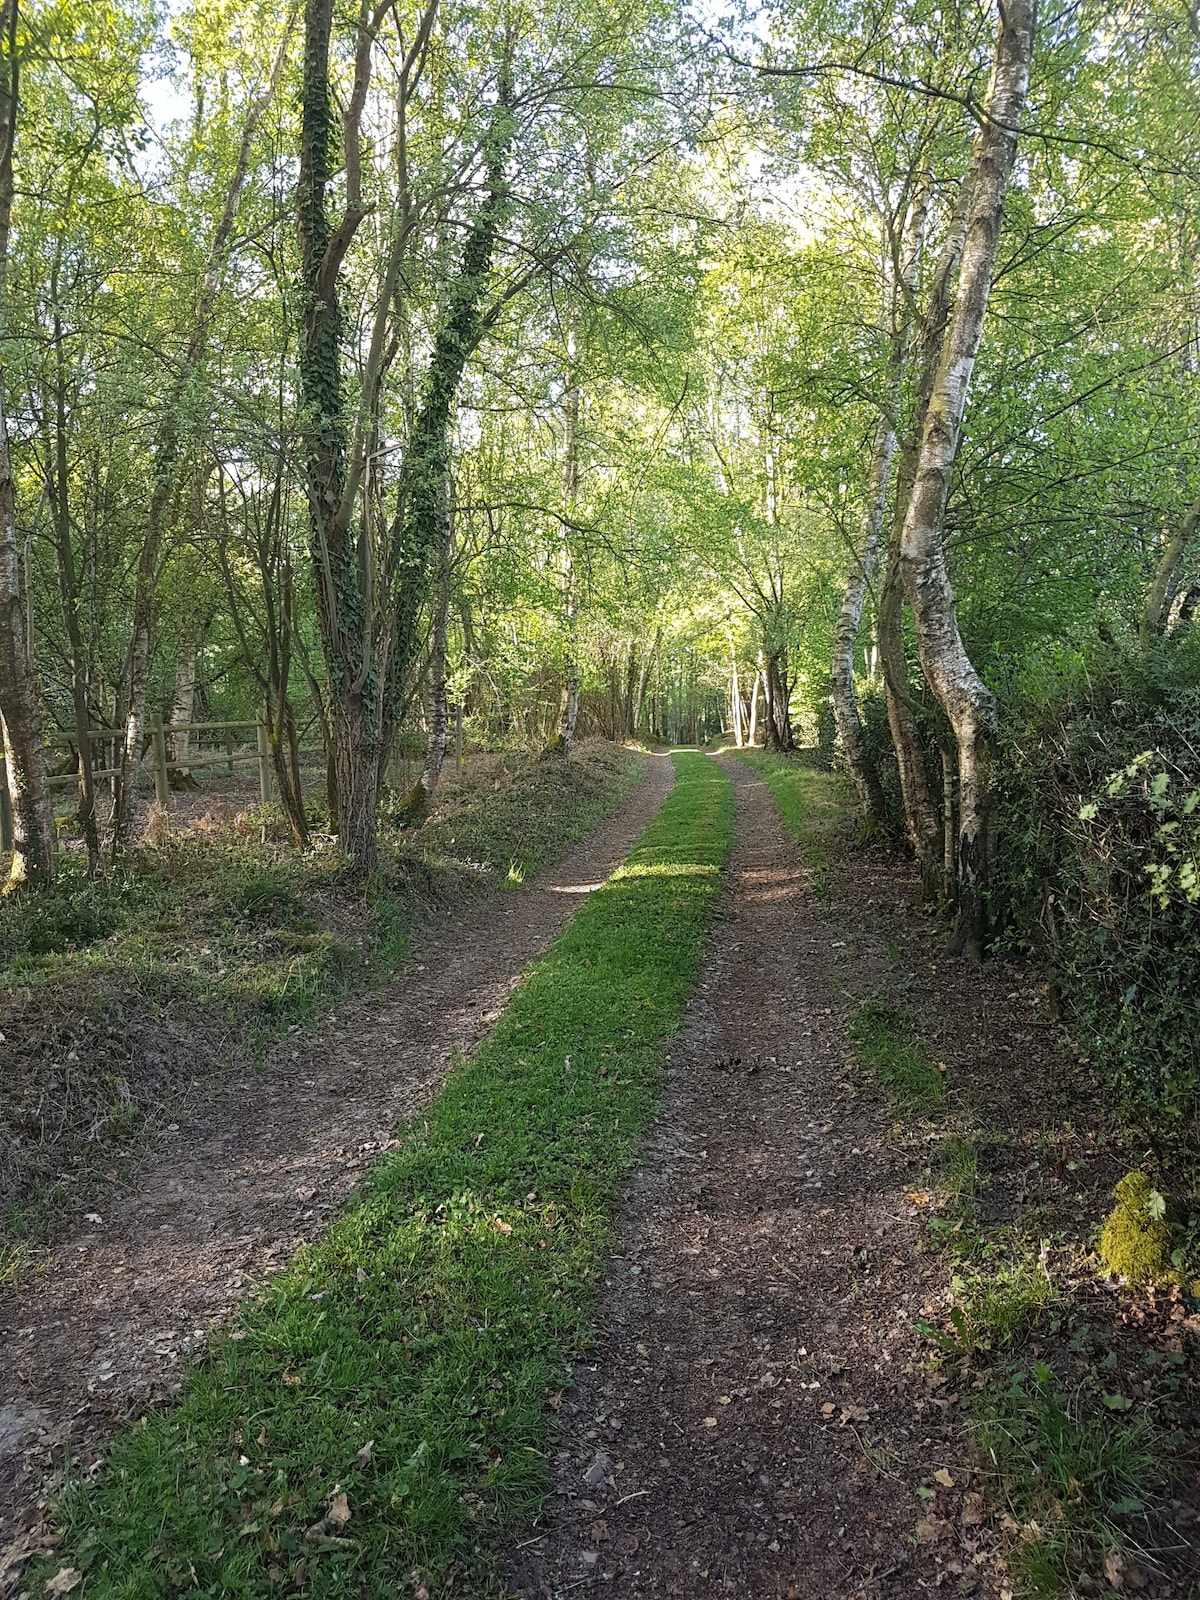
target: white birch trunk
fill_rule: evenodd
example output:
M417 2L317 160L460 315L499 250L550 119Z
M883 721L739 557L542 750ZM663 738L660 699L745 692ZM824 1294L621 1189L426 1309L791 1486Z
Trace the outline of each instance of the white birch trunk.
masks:
M877 825L883 820L884 804L877 777L868 761L855 692L853 659L867 593L878 563L878 554L887 503L891 464L897 443L889 408L877 427L868 477L867 500L860 528L859 544L836 625L831 675L831 690L834 715L849 770L868 826Z
M978 351L995 268L1004 200L1015 154L1017 131L1028 88L1036 21L1035 0L1008 0L1001 13L993 72L982 122L974 144L969 181L971 200L955 302L935 376L924 422L914 482L901 537L901 570L914 618L922 668L954 731L959 764L958 943L968 954L980 955L985 935L995 711L994 698L975 670L961 640L942 536L943 520L973 367Z
M178 645L174 694L171 717L172 731L170 738L171 782L173 787L185 788L194 786L187 764L190 747L190 735L189 726L193 720L196 678L197 643L194 623L189 617L183 624Z

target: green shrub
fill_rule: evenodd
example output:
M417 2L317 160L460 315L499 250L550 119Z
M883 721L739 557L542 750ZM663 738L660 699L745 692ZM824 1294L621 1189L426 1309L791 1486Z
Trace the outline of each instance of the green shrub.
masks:
M1149 652L1108 642L1080 652L1057 648L999 673L1001 707L996 829L999 847L992 907L1004 941L1047 959L1078 1043L1107 1076L1121 1111L1151 1128L1157 1139L1194 1146L1200 1112L1200 640L1166 639Z

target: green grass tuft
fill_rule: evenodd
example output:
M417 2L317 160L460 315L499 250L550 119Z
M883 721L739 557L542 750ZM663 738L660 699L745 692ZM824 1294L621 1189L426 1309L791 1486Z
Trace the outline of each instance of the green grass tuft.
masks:
M625 866L584 904L572 925L527 976L493 1033L472 1059L458 1063L428 1114L404 1129L399 1149L375 1168L358 1203L247 1308L237 1329L214 1341L175 1409L146 1417L118 1440L98 1479L71 1481L60 1505L67 1540L57 1558L86 1572L85 1596L151 1597L181 1589L209 1596L265 1596L299 1588L312 1597L409 1593L414 1570L438 1593L484 1596L498 1583L491 1560L497 1530L531 1515L546 1487L550 1391L564 1380L566 1355L586 1342L622 1179L655 1106L662 1055L692 989L732 830L732 789L715 762L681 754L675 790Z
M943 1095L943 1078L921 1042L913 1037L911 1025L900 1013L878 999L868 998L862 1002L849 1027L849 1035L861 1064L872 1072L890 1096L901 1114L927 1113L940 1105Z
M1105 1557L1129 1545L1130 1518L1142 1517L1162 1487L1162 1442L1147 1419L1105 1409L1089 1410L1081 1394L1063 1395L1049 1366L1038 1362L1030 1375L1012 1369L1004 1386L997 1385L983 1395L977 1407L976 1434L983 1456L996 1475L1023 1533L1008 1555L1008 1565L1024 1594L1049 1597L1078 1592L1074 1585L1081 1572L1090 1575L1095 1593L1103 1587Z

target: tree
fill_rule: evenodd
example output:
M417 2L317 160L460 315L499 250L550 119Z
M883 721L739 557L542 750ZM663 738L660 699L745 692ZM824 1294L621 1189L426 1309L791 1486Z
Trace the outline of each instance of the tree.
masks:
M27 642L26 611L21 583L16 528L16 506L3 373L0 368L0 707L8 785L13 810L14 846L6 890L25 885L35 889L49 882L54 872L55 834L42 739L42 719ZM5 0L0 10L0 335L6 330L6 285L14 192L14 158L19 102L18 0Z

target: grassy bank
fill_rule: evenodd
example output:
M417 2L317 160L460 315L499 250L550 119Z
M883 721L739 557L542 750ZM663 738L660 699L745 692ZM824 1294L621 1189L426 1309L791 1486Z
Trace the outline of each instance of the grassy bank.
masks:
M45 894L0 902L0 1033L6 1037L0 1091L0 1271L55 1221L118 1180L124 1164L192 1080L222 1065L234 1050L257 1049L289 1027L309 1027L339 999L390 974L423 911L553 861L620 802L644 766L642 758L593 740L568 762L526 761L485 782L456 787L422 831L383 837L379 878L367 887L347 881L328 847L301 856L283 844L262 843L256 814L233 824L198 826L160 846L136 850L102 881L88 883L78 857L65 856L57 885Z
M1159 1284L1157 1293L1104 1283L1092 1246L1117 1174L1146 1156L1098 1112L1094 1083L1062 1057L1061 1044L1041 1021L1045 998L1032 973L994 959L977 968L951 960L934 921L916 912L894 860L849 851L828 829L823 803L837 798L829 778L781 757L752 754L745 758L770 786L836 921L849 999L848 1041L860 1070L888 1098L891 1146L906 1154L923 1225L922 1250L938 1267L913 1354L932 1392L959 1394L962 1462L953 1491L916 1487L925 1519L926 1497L938 1496L937 1521L919 1523L974 1551L985 1504L1007 1566L1007 1591L1026 1600L1040 1597L1193 1592L1197 1561L1188 1543L1194 1516L1195 1365L1188 1341L1199 1329L1183 1285Z
M454 1070L428 1116L403 1131L400 1148L376 1167L358 1203L247 1309L239 1327L214 1342L175 1410L149 1416L118 1441L100 1478L74 1484L63 1499L64 1564L85 1574L82 1596L157 1596L179 1587L205 1595L390 1595L430 1590L479 1597L496 1591L491 1559L496 1533L531 1514L547 1481L545 1449L567 1355L586 1341L621 1181L654 1108L663 1052L692 989L732 827L732 787L714 762L683 753L675 791L619 874L585 903L573 924L529 974L486 1044Z

